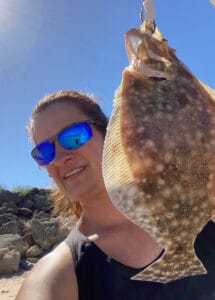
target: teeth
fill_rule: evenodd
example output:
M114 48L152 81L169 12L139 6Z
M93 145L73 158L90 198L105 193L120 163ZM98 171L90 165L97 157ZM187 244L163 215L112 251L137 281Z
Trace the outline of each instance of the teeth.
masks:
M66 178L75 174L79 172L85 168L82 167L77 169L76 169L69 173L65 175L65 179Z

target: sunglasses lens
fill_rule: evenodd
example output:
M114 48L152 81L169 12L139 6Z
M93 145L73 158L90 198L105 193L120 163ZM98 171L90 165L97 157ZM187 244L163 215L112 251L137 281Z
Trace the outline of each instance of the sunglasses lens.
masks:
M85 122L83 122L72 126L62 131L58 136L58 140L61 146L66 149L75 149L83 145L89 141L93 135L91 127ZM55 146L53 142L47 141L38 145L32 150L31 154L32 156L39 165L42 166L46 165L53 161L55 157Z
M54 158L55 156L55 149L54 144L48 141L45 142L40 144L33 149L31 155L32 153L32 156L39 165L42 166L49 164Z
M66 149L75 149L83 145L89 141L91 139L92 135L92 130L90 126L86 123L79 123L79 124L71 126L71 127L66 129L62 132L60 134L58 138L59 143Z

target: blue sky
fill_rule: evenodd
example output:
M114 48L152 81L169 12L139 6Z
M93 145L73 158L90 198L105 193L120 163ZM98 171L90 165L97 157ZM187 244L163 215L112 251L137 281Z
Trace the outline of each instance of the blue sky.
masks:
M28 140L25 128L32 110L38 99L48 93L63 89L75 89L93 93L102 99L102 106L107 114L111 113L114 91L120 83L122 71L128 64L124 43L124 33L130 29L141 25L139 16L142 1L138 0L129 1L115 0L104 1L100 0L0 0L0 103L1 107L0 126L1 145L0 150L0 184L9 189L19 186L25 186L48 187L50 180L45 171L39 169L30 156L31 145ZM215 78L214 74L215 64L215 8L209 0L184 0L178 1L168 0L164 1L154 0L157 24L170 45L177 50L177 55L191 70L195 75L215 89Z

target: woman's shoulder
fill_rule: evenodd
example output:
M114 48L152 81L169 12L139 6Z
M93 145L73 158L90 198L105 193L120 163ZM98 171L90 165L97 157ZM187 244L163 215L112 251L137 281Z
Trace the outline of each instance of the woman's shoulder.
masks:
M77 281L76 277L72 258L70 250L64 241L62 243L51 252L45 256L36 264L27 277L16 298L16 300L25 300L29 299L34 300L73 300L78 300L78 292Z

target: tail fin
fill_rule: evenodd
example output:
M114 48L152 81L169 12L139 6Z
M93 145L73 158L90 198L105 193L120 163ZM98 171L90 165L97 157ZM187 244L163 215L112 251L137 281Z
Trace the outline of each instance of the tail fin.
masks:
M201 262L196 256L193 247L191 251L184 251L179 253L175 251L175 253L170 252L166 253L164 252L163 256L145 269L131 278L133 280L153 281L154 282L166 283L177 279L189 276L198 275L207 273L207 271Z

